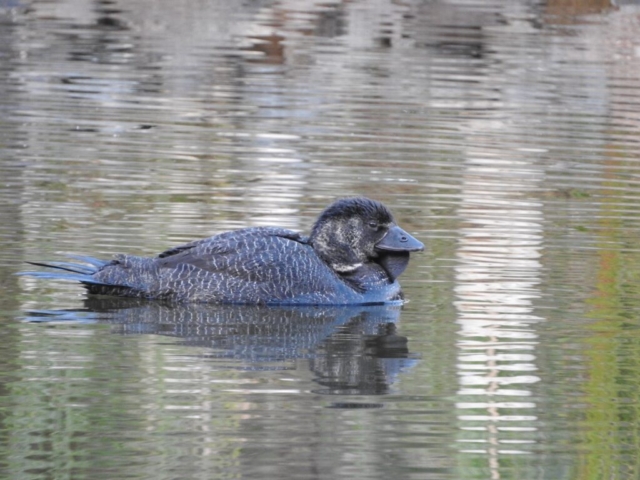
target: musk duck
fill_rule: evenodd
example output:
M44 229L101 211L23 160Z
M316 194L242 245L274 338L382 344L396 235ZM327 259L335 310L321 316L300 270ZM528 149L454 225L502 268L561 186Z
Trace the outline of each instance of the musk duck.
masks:
M362 197L338 199L320 214L308 237L286 229L275 227L251 227L223 233L172 248L152 258L121 254L108 261L85 256L69 255L83 263L61 262L28 262L36 265L53 268L57 271L20 272L23 274L48 279L62 279L80 282L91 294L158 299L176 302L285 305L360 305L402 303L403 297L397 278L408 265L410 252L424 250L424 245L397 225L390 211L380 202Z

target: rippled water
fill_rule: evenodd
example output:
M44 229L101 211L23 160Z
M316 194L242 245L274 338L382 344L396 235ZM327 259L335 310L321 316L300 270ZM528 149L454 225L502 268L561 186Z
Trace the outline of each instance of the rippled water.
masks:
M0 239L0 331L0 470L2 478L235 478L624 479L640 477L640 323L640 214L640 8L632 2L364 1L200 2L56 0L0 3ZM415 255L401 280L409 301L403 308L281 309L165 305L86 298L77 286L14 276L30 260L57 260L64 251L107 257L118 252L151 255L180 243L246 225L278 225L307 232L318 212L334 198L349 194L365 194L387 203L403 227L428 245L428 252Z

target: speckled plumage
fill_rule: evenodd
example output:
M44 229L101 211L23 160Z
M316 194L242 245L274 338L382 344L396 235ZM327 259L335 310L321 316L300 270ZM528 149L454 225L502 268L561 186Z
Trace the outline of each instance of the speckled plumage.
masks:
M78 281L84 284L90 293L171 300L178 302L192 302L291 305L336 305L389 303L402 300L402 293L396 278L405 268L409 259L408 252L422 249L422 244L395 226L391 213L379 202L363 198L351 198L337 201L323 212L314 226L309 238L292 231L275 227L254 227L224 233L170 249L153 258L117 254L110 263L88 257L75 257L90 265L66 263L37 264L64 270L71 273L29 272L24 273L46 278L60 278ZM390 228L401 233L403 243L390 243Z

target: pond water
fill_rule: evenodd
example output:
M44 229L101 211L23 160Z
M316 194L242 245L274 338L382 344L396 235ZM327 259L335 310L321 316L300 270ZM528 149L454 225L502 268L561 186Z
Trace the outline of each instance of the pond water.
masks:
M0 477L15 479L265 479L627 479L640 477L640 5L606 0L526 1L246 1L5 0L0 2L0 239L0 332ZM353 193L376 198L391 208L400 225L429 247L415 256L401 280L408 302L402 307L281 309L170 305L87 297L77 285L16 276L27 261L60 260L65 252L107 257L123 252L148 256L190 240L245 226L276 225L307 232L318 214L332 199Z

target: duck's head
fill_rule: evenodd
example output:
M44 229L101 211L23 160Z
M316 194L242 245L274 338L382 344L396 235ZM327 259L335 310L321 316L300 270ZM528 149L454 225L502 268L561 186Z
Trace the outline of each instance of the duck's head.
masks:
M354 272L367 263L375 262L385 269L392 282L405 270L409 260L409 252L424 250L424 245L397 225L391 213L382 203L363 197L352 197L338 200L325 209L320 215L312 229L309 242L320 257L335 271L341 274Z

